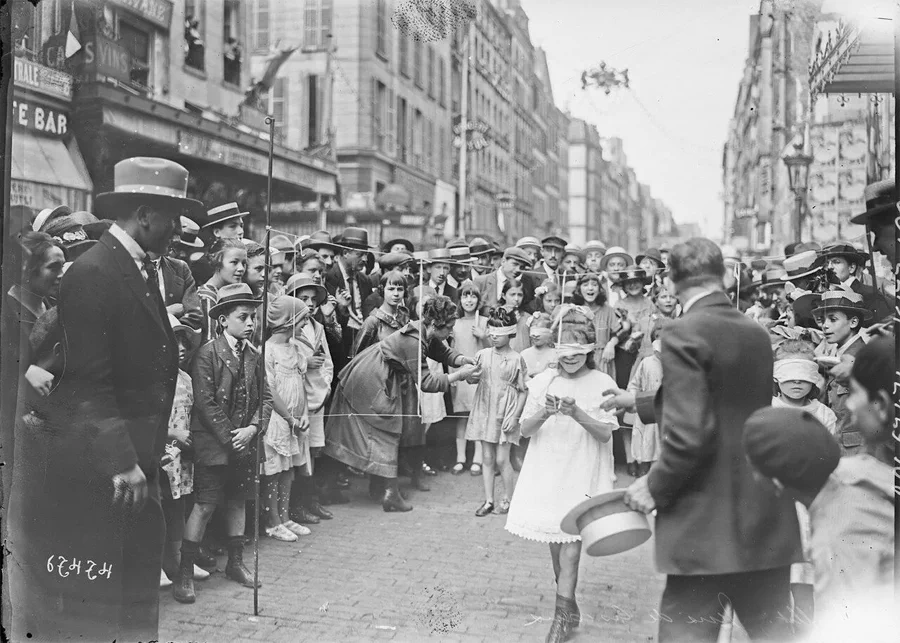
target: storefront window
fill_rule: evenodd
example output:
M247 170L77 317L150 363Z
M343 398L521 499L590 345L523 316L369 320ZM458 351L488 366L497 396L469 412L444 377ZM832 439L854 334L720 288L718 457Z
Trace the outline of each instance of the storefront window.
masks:
M185 13L184 39L185 65L202 72L205 68L205 44L202 36L205 23L205 3L201 0L186 0Z

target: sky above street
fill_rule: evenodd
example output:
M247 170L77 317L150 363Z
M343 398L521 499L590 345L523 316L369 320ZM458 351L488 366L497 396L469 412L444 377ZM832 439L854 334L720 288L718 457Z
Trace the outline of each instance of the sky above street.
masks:
M532 42L546 50L555 101L559 107L596 125L602 137L622 137L629 165L634 168L639 181L649 185L654 196L662 199L671 209L677 222L697 221L708 236L720 236L722 223L722 152L748 52L749 16L759 10L758 0L520 0L529 17ZM630 89L616 89L608 96L600 89L581 90L581 71L595 66L602 60L615 69L629 69Z

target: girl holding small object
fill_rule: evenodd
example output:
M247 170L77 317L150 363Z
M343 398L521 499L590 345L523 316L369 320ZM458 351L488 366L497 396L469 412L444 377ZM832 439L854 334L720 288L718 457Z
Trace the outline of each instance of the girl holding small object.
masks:
M291 340L308 322L309 310L301 300L287 296L278 296L268 304L267 319L271 334L266 343L266 373L273 400L273 411L263 440L264 458L260 472L264 477L264 500L268 525L264 532L271 538L286 542L296 541L298 536L311 534L308 528L292 520L290 516L290 498L295 466L311 470L308 437L309 423L305 382L307 358Z
M216 338L220 334L218 322L208 314L210 309L216 304L218 290L225 285L240 283L246 271L247 265L247 249L239 239L219 238L210 246L208 254L210 264L214 271L212 277L202 285L198 287L198 294L200 301L203 318L201 345Z
M476 511L476 516L483 517L490 513L505 514L509 509L509 497L513 491L514 472L510 459L510 445L520 443L519 421L525 402L525 389L526 367L520 354L512 350L510 343L517 330L515 313L503 307L491 311L487 329L492 347L478 352L475 362L482 371L475 394L472 410L467 424L466 439L482 441L483 454L485 503ZM494 477L495 466L500 470L505 494L498 506L494 504Z
M615 310L608 302L606 289L602 285L600 277L592 273L586 273L579 278L573 298L573 303L585 306L593 315L596 337L595 362L599 370L609 375L615 379L615 350L619 342L618 334L621 328L621 322Z
M527 401L522 416L522 435L532 438L510 507L506 530L525 539L549 543L552 565L557 585L556 610L547 641L558 642L566 639L571 629L580 624L580 614L575 598L581 547L581 536L565 534L559 526L569 509L585 499L613 489L612 447L611 436L618 426L615 414L600 409L602 398L597 394L615 384L611 377L594 369L594 324L589 311L581 307L566 306L556 322L558 369L544 371L528 383Z
M501 303L505 309L515 314L516 333L511 342L512 350L519 353L530 345L529 330L530 314L523 309L524 296L524 287L521 279L507 279L504 283L501 292Z
M528 381L549 368L555 368L556 354L553 344L552 328L552 320L549 314L537 312L531 318L530 333L531 346L522 351L521 355L525 362L527 371L526 376Z
M647 474L653 462L659 458L660 444L659 426L655 423L646 424L636 415L632 431L631 454L636 464L638 477ZM661 347L661 326L655 326L651 334L653 353L640 361L627 389L633 393L657 391L662 383L662 364L660 359Z
M470 279L461 284L459 291L461 314L454 327L453 340L453 347L462 354L474 359L477 353L489 345L486 327L487 320L480 316L481 298L480 290ZM467 442L466 431L469 415L472 409L476 385L463 380L454 383L451 390L454 414L458 416L456 422L456 444L457 462L451 470L452 474L457 475L465 471ZM472 475L480 475L482 471L482 445L480 441L474 441L475 451L470 471Z

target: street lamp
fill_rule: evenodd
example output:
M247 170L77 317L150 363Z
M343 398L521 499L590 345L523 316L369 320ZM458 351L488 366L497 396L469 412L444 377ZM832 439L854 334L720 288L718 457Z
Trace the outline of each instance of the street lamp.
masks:
M795 197L795 204L796 210L794 222L795 236L795 241L801 241L803 208L808 185L809 168L813 160L812 156L806 153L804 149L805 136L799 134L788 145L781 157L788 169L789 186Z

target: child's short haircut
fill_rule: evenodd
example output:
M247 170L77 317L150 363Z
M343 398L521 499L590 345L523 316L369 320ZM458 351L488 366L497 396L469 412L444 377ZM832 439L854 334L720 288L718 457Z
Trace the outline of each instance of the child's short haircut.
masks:
M380 285L382 293L383 294L385 288L389 285L401 285L405 290L408 286L408 278L401 272L399 270L393 269L381 276Z
M481 292L475 283L471 280L465 280L460 286L458 294L460 300L465 295L473 295L477 298L476 311L480 309L483 300ZM466 314L461 305L458 308L458 313L461 319Z
M860 350L855 359L850 376L865 389L871 399L883 391L890 397L894 386L895 360L895 339L890 336L883 336L872 341Z
M234 312L237 308L247 308L252 312L256 312L256 307L252 306L252 305L240 302L236 302L232 304L226 304L221 307L217 312L217 319L223 316L227 317Z
M211 263L216 271L222 268L224 264L224 258L227 251L233 249L238 249L246 251L246 247L240 240L232 239L225 239L219 238L209 247L209 258Z
M265 254L265 247L255 241L245 242L244 244L246 248L247 252L248 259L263 255Z
M786 339L774 350L774 359L779 360L793 358L797 358L815 360L815 352L813 344L807 340L799 339Z
M515 288L523 289L524 293L524 289L522 281L519 279L507 279L503 285L501 292L501 296L505 299L505 295L510 289Z

